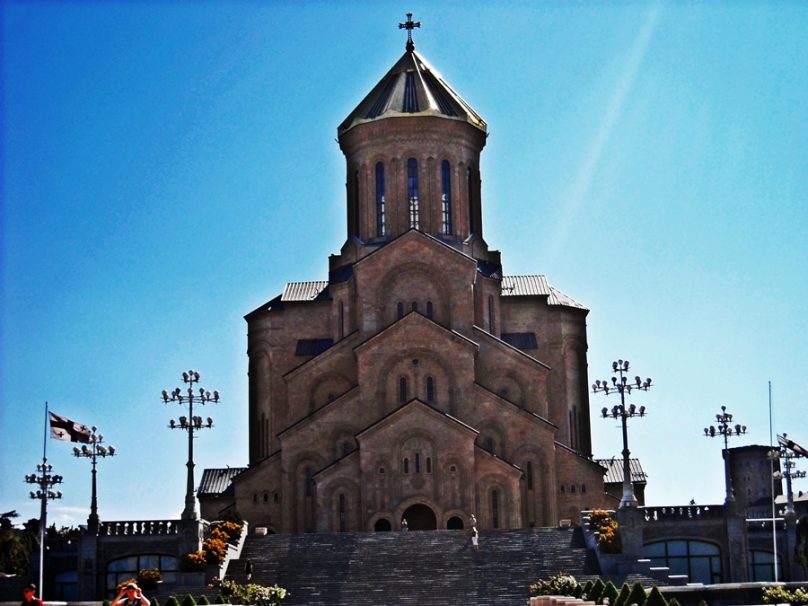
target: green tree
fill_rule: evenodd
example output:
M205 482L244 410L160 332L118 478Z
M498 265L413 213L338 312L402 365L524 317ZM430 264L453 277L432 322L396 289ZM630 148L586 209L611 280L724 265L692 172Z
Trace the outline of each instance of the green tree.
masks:
M33 519L26 523L24 529L17 529L13 527L12 519L18 517L17 511L9 511L0 515L0 572L15 575L26 575L31 555L38 545L38 520Z
M176 597L173 595L171 595L167 598L165 606L180 606L178 601Z
M588 595L588 600L596 603L596 604L600 603L604 591L606 586L599 577L592 587Z
M641 583L638 581L633 584L633 585L630 593L625 602L625 606L630 606L635 603L638 606L643 606L647 598L646 592Z
M197 602L191 594L187 594L183 600L182 605L183 606L197 606Z
M209 606L210 602L206 595L202 594L201 594L197 600L197 604L200 606Z

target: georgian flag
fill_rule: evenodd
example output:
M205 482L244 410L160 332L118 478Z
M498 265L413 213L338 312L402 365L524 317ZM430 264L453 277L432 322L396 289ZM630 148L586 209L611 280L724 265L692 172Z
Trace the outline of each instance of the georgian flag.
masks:
M89 443L91 436L91 430L85 425L73 421L49 411L49 416L51 432L51 438L64 441L74 442Z

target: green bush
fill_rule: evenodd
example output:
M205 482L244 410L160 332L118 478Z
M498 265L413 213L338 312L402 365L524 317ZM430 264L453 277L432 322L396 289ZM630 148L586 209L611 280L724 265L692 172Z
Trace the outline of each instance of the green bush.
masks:
M591 592L593 585L594 587L594 583L591 579L586 581L586 582L583 586L582 595L582 599L588 599L589 593Z
M580 599L583 594L583 586L579 584L577 584L573 592L573 596L576 598Z
M774 586L772 587L767 587L763 589L763 601L768 604L788 603L792 606L808 606L808 591L802 588L798 588L792 591L780 586Z
M178 601L176 597L174 595L170 595L167 599L165 605L166 606L180 606Z
M202 594L201 594L197 600L197 604L200 606L209 606L210 602L206 595Z
M631 591L630 587L627 583L623 583L619 594L617 599L614 603L614 606L628 606L626 601Z
M647 598L646 593L641 583L638 581L632 586L631 591L626 599L625 604L626 606L630 606L633 604L637 604L639 606L643 606Z
M681 605L676 598L671 598L668 602L668 606L681 606Z
M548 595L573 596L578 584L574 577L570 575L556 574L546 581L541 580L537 583L530 586L530 596Z
M160 603L157 597L155 597L150 600L150 602L151 606L160 606Z
M601 601L602 603L604 598L608 598L610 605L614 605L619 595L619 591L613 583L612 581L608 581L605 586L604 590L601 596Z
M669 606L667 601L656 586L653 586L645 602L644 606Z
M197 602L191 594L187 594L183 600L182 605L183 606L197 606Z

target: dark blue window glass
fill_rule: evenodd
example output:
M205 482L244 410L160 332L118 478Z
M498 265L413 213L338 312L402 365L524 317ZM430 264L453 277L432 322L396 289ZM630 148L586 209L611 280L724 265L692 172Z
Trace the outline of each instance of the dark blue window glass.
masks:
M451 175L449 162L444 160L441 165L441 189L442 217L442 234L452 234L451 192Z
M419 195L418 172L418 164L416 159L410 158L407 163L408 171L408 181L409 223L410 228L419 229Z
M382 237L387 234L386 223L385 185L385 180L384 165L381 161L376 164L376 206L377 228L377 236Z

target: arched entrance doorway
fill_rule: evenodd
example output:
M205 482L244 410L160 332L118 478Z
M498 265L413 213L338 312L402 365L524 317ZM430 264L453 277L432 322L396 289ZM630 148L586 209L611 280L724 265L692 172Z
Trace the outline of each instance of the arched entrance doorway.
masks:
M460 530L464 528L463 522L461 518L457 516L452 516L447 522L447 530Z
M411 506L404 512L402 517L407 520L409 530L413 531L418 530L437 530L437 524L436 516L430 507L422 504L416 504Z
M390 521L384 518L379 518L381 519L377 520L374 526L374 532L388 532L392 530L392 527Z

